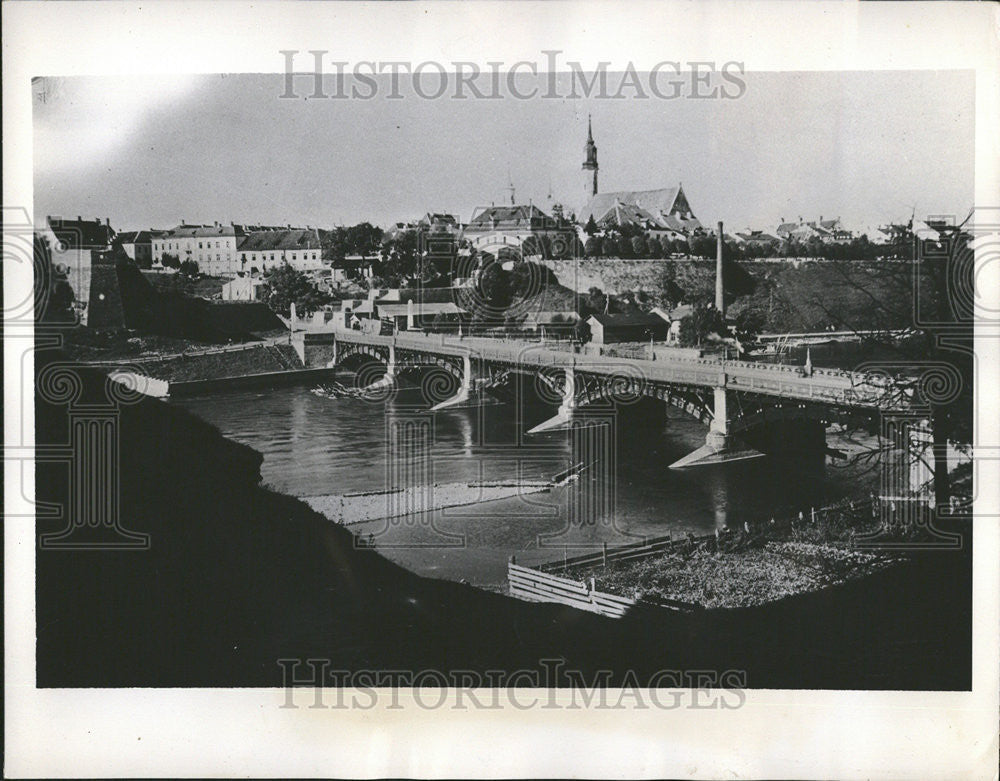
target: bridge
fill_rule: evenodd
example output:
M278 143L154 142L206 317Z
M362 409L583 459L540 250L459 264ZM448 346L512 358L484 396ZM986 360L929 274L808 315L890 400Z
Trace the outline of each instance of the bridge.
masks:
M472 405L485 393L508 381L513 374L535 375L537 387L559 407L553 417L530 430L528 435L568 427L581 408L593 403L648 397L662 400L704 421L709 427L705 445L671 466L680 467L736 460L762 455L745 444L739 435L754 428L790 420L810 421L817 426L851 415L874 415L885 409L907 410L914 404L914 392L883 372L856 372L715 358L667 357L659 350L656 361L600 355L567 343L555 344L415 332L380 335L344 329L294 333L293 341L305 365L337 367L350 360L377 361L385 366L385 376L366 386L370 390L393 385L404 372L432 367L451 375L458 391L432 406L433 411Z

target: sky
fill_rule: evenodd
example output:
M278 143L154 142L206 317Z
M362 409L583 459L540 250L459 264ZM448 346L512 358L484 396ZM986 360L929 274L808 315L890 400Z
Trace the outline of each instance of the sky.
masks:
M467 221L476 206L506 202L511 180L519 203L531 201L545 209L549 194L572 210L582 206L584 147L589 113L598 150L600 191L652 189L682 184L695 215L708 226L722 219L730 229L773 227L780 219L841 217L848 226L862 228L922 215L967 213L974 203L974 76L966 71L747 73L745 93L738 99L585 98L468 100L419 98L403 83L403 99L390 99L388 81L381 81L374 99L309 100L310 85L297 86L299 98L281 99L285 77L271 74L115 78L87 77L39 79L35 86L33 123L35 216L108 218L117 230L171 227L179 223L237 222L327 227L366 220L384 226L432 211L450 212Z

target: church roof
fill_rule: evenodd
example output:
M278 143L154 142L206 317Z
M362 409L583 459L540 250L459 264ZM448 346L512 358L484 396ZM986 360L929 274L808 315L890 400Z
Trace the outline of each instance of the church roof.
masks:
M645 225L649 223L659 223L658 218L641 207L633 204L624 203L619 201L615 203L599 221L598 224L604 226L611 224L618 226L631 223Z
M598 223L606 219L613 211L615 221L628 214L634 215L630 222L643 222L650 219L661 226L680 231L700 229L702 224L692 215L690 219L683 219L671 213L682 191L679 187L642 191L625 191L601 193L594 196L577 217L580 223L585 223L592 217Z

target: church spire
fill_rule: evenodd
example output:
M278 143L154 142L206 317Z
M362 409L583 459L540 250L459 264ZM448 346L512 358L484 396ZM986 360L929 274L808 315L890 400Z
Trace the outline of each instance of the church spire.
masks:
M597 148L593 138L591 118L588 113L588 130L587 141L585 147L585 160L582 166L584 173L584 181L585 195L588 200L598 193L598 173Z

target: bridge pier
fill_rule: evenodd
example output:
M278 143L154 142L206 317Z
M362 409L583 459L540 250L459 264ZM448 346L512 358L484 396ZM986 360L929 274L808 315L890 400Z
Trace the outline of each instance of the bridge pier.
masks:
M574 368L565 368L564 385L562 395L562 401L555 416L539 424L528 431L529 435L555 430L567 428L572 422L574 412L577 406L576 393L576 380Z
M724 463L764 456L762 452L750 447L730 431L727 390L723 387L715 387L713 396L713 416L706 439L706 444L670 465L670 468L682 468Z
M393 386L396 382L397 378L397 373L395 347L394 343L388 344L388 358L385 375L380 379L362 389L362 392L374 391Z
M431 407L431 412L452 408L470 406L470 398L474 404L473 391L473 371L470 357L467 354L462 356L463 365L461 386L458 391L454 396Z

